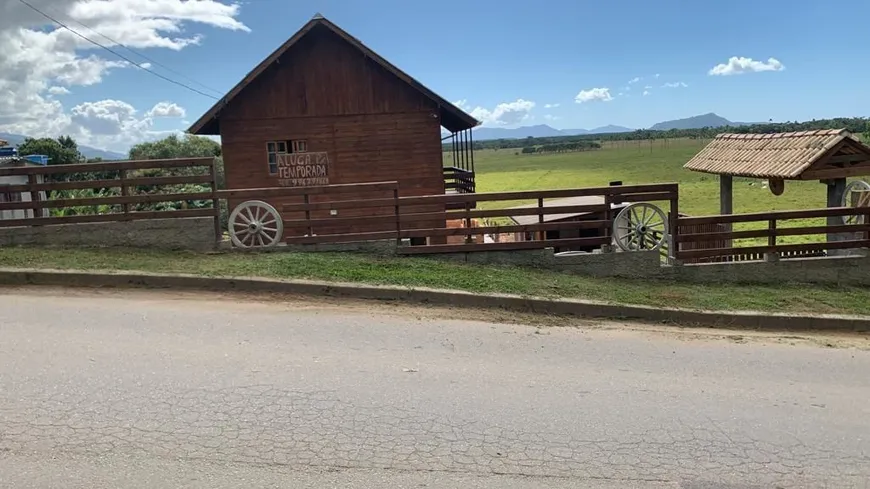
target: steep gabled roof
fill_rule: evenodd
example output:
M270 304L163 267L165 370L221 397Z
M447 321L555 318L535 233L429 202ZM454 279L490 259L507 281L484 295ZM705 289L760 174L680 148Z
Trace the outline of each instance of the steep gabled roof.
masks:
M439 106L441 125L452 132L473 128L480 123L476 119L430 90L367 47L358 40L319 14L317 14L287 41L258 65L222 98L191 126L188 132L195 134L212 134L213 130L209 131L212 122L218 118L220 111L236 97L246 86L252 82L288 50L317 26L322 26L330 30L373 61L420 93L434 102Z
M813 179L840 178L862 174L870 174L870 148L844 129L767 134L720 134L686 164L684 168L695 171L717 174L761 178L788 179Z

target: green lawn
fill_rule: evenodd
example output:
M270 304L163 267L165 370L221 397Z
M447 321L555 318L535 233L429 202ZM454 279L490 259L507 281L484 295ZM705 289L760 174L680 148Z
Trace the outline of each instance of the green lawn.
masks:
M681 167L707 144L706 140L680 139L665 141L630 141L606 144L602 150L543 155L522 155L518 149L488 150L475 152L476 183L478 192L488 192L606 186L612 181L621 180L625 185L675 182L680 184L680 212L692 215L719 214L718 181L716 176L686 170ZM825 187L817 182L786 182L785 192L780 196L774 196L769 190L760 188L761 179L734 179L734 213L825 207Z
M0 248L0 263L4 267L27 268L53 268L87 270L114 270L194 274L208 276L261 277L288 279L307 279L463 290L484 293L505 293L543 297L564 297L660 307L676 307L698 309L833 313L870 315L870 289L783 284L778 286L744 285L697 285L650 281L588 278L542 270L473 265L423 258L383 258L362 254L276 252L272 253L222 253L214 254L116 249L35 248Z

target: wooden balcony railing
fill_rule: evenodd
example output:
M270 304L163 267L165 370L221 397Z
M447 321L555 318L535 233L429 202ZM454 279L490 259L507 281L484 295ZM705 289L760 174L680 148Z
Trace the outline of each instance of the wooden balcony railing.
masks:
M445 184L445 189L446 193L475 193L475 173L472 171L455 167L444 167L443 172Z

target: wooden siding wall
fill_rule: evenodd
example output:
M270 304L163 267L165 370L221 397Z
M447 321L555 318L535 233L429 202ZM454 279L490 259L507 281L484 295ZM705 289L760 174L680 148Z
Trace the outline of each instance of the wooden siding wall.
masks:
M221 114L221 123L227 119L248 119L366 114L437 111L435 103L400 80L325 28L316 28L287 51L276 64L267 69L244 89Z
M347 184L397 180L403 196L444 194L439 113L432 101L418 93L327 30L316 28L238 95L221 115L221 132L227 187L232 189L273 187L278 184L277 176L269 176L266 149L266 141L305 139L310 152L327 152L329 161L328 170L329 184ZM358 226L317 230L321 233L378 231L370 222ZM280 210L284 204L301 203L297 198L266 199ZM341 210L342 216L371 215L372 209ZM348 200L380 197L371 195L342 195ZM420 222L419 227L442 227L444 222ZM419 212L438 212L443 208L427 206ZM285 235L298 235L297 230L287 229ZM304 216L288 215L284 219L296 219ZM317 196L315 202L330 198Z

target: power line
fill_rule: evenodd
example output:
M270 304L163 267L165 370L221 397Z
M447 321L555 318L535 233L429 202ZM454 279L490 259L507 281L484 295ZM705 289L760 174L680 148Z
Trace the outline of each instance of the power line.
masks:
M68 26L37 8L25 0L18 1L53 22L77 36L109 52L135 66L147 72L164 80L187 89L198 94L208 97L215 100L219 100L220 98L201 91L197 89L178 81L174 80L143 66L118 52L95 41L72 29Z
M85 24L75 19L71 19L72 21L81 26L98 35L112 43L120 46L134 54L153 64L161 67L168 71L188 80L189 81L205 89L221 95L222 92L202 83L175 70L168 66L157 61L142 53L137 51L130 47L112 38L105 35Z

